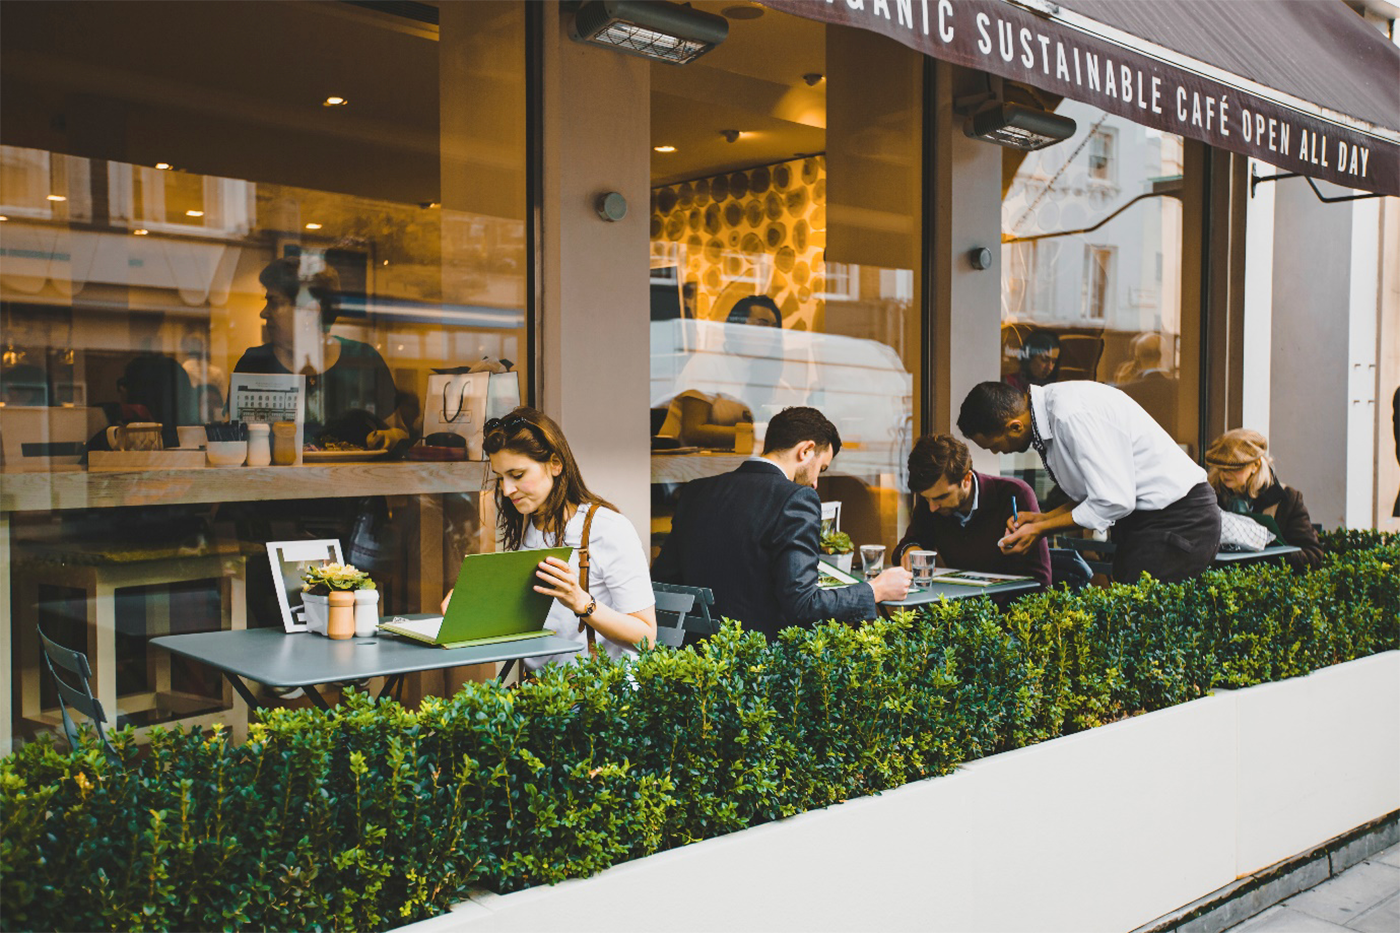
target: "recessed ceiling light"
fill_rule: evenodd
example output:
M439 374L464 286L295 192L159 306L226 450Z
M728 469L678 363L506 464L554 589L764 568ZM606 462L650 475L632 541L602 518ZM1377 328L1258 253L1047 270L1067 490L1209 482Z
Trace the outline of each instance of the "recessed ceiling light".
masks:
M654 151L662 153L670 153L676 151L676 147L668 145L663 145L654 147Z
M204 212L200 210L186 210L185 215L191 217L204 217Z
M8 217L4 215L0 215L0 222L5 222L9 220L9 218Z
M149 231L143 228L139 228L132 231L133 235L140 236L144 236L148 235Z
M745 4L726 7L721 12L726 18L736 20L753 20L762 17L765 12L763 8L755 4Z
M318 230L322 229L323 224L317 223L312 222L304 225L307 230Z
M67 200L67 197L65 196L55 194L51 194L47 196L47 200L53 202L63 202Z
M336 107L345 105L349 102L345 98L338 96L328 96L323 102L323 106L328 107Z
M154 167L159 170L172 170L172 165L167 162L157 162Z

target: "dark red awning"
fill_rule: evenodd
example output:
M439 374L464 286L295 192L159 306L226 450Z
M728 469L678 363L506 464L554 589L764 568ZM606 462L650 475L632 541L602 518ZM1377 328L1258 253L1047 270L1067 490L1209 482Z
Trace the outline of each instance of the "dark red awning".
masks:
M1339 0L1066 0L1066 5L1043 0L764 0L765 6L804 17L879 32L924 53L1077 100L1146 125L1260 159L1282 169L1373 192L1400 196L1400 50Z

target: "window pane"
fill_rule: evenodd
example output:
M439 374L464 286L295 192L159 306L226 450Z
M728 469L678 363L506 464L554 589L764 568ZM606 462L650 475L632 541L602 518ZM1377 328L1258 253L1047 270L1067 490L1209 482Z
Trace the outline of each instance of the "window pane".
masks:
M1087 379L1118 386L1134 398L1185 447L1195 443L1197 387L1181 385L1183 327L1198 328L1182 314L1182 237L1183 143L1180 139L1066 99L1055 110L1076 120L1078 132L1065 142L1031 153L1004 150L1002 350L1002 380L1019 387L1073 379ZM1027 477L1044 497L1050 483L1034 453L1003 456L1003 471Z
M758 452L765 423L786 406L819 408L840 430L844 447L818 490L824 500L842 500L841 527L859 542L896 541L903 524L905 463L918 412L916 394L920 342L921 57L886 38L770 12L760 19L735 22L730 41L683 71L653 64L652 130L654 153L651 225L653 460L655 546L665 533L679 483L733 469L744 454L735 452L736 425L754 423Z
M0 204L4 241L0 261L0 427L6 495L3 527L16 570L14 590L0 595L24 642L14 656L25 695L14 724L21 736L54 724L53 696L40 693L32 631L37 620L60 642L88 651L98 670L115 650L116 683L96 686L116 699L114 715L139 726L217 711L229 702L220 678L147 646L158 634L283 624L264 547L267 541L330 537L379 583L384 613L436 609L463 553L494 547L494 531L479 465L416 458L457 455L450 436L409 458L409 447L443 422L443 402L429 393L432 371L498 359L516 364L519 384L529 385L526 332L524 8L505 1L434 5L438 23L342 4L6 3L0 37ZM290 381L299 390L303 464L216 469L194 445L215 437L232 417L255 420L278 408L265 397L243 406L234 386L255 377ZM96 635L96 612L115 611L116 647Z

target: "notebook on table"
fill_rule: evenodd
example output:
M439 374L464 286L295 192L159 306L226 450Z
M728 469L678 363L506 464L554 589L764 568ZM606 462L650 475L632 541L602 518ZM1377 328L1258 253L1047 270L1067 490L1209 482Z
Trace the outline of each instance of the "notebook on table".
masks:
M445 614L387 621L379 626L382 631L445 648L454 648L545 636L553 633L543 628L554 598L535 591L537 565L549 556L568 562L574 548L552 548L467 555L463 561Z
M1006 583L1033 580L1030 576L1001 574L961 570L946 570L936 571L932 579L936 583L983 587L992 586Z

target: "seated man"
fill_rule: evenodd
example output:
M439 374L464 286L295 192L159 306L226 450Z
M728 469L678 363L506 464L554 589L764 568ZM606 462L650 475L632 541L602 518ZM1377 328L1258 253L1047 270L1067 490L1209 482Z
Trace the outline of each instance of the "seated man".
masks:
M1009 522L1002 548L1012 554L1029 551L1043 536L1076 527L1102 531L1114 528L1113 580L1134 584L1144 571L1163 582L1180 582L1208 570L1219 548L1221 529L1220 512L1204 472L1140 406L1118 389L1084 380L1030 388L1024 393L1002 383L984 382L974 387L961 404L958 429L980 447L997 453L1024 452L1034 446L1052 479L1072 501L1045 514L1023 509L1017 521Z
M942 434L918 439L908 459L909 489L919 497L909 526L891 558L898 564L906 550L918 548L935 550L947 567L980 572L1031 576L1047 589L1051 583L1051 568L1048 544L1043 538L1026 551L1009 555L998 545L1014 512L1038 513L1040 504L1031 488L1020 480L973 472L969 448L951 435Z
M814 485L842 446L836 427L813 407L786 408L769 422L762 455L749 459L733 472L689 482L682 491L670 534L652 567L653 580L709 588L714 592L716 613L772 637L787 625L811 626L824 620L857 621L876 617L878 602L903 598L907 593L911 574L898 566L886 570L873 580L835 589L821 589L817 586L821 507Z

